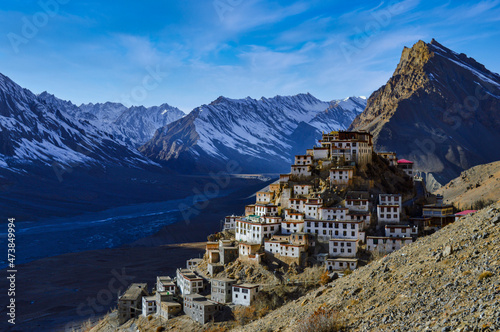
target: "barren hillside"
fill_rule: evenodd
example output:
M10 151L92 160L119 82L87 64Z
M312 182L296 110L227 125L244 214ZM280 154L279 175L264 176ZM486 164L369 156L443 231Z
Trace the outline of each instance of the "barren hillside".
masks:
M477 166L463 172L456 178L451 181L443 187L436 191L437 194L442 194L447 202L453 203L462 209L470 208L475 203L481 200L486 201L499 199L500 195L500 161Z
M304 330L304 323L309 317L318 318L323 311L337 313L337 320L350 331L500 331L500 277L500 201L493 205L446 227L433 235L424 238L367 266L354 271L351 275L339 279L271 313L262 319L240 328L239 331L295 331Z

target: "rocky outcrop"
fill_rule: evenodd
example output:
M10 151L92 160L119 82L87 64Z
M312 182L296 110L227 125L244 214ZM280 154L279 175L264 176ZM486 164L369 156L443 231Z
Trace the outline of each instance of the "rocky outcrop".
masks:
M491 147L497 146L500 138L500 76L489 71L481 64L463 54L458 54L433 40L429 44L419 40L412 48L404 48L400 61L393 75L386 84L373 93L368 100L366 110L354 120L350 128L356 130L368 130L374 134L374 142L378 150L396 151L399 157L415 161L417 170L432 173L433 177L442 184L459 175L461 171L476 165L500 160L500 150Z

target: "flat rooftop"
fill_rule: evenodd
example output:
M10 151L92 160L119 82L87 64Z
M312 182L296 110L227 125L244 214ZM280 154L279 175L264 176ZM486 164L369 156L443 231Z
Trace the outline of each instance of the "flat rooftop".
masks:
M132 283L126 291L120 298L120 300L128 300L133 301L131 300L136 300L141 296L144 291L146 291L147 285L146 283Z

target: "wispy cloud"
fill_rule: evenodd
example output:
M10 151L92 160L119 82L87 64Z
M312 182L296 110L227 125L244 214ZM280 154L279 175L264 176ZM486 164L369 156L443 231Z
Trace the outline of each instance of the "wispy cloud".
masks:
M496 55L500 50L498 23L500 19L500 0L445 2L430 0L416 0L364 2L265 0L219 1L231 7L220 18L211 1L201 2L194 0L155 2L147 6L126 0L119 4L89 0L85 3L71 2L16 56L10 52L7 38L0 39L2 63L7 64L0 71L36 92L47 90L61 97L79 102L115 100L141 82L148 68L159 66L168 73L165 80L141 103L149 105L167 102L187 110L223 95L236 98L249 96L256 97L298 93L307 91L324 100L354 95L369 95L389 78L396 66L403 46L410 46L420 39L428 41L433 37L452 49L473 55L493 71L500 71ZM23 29L23 17L30 19L40 6L7 2L0 13L2 34ZM348 58L341 48L342 44L352 48Z

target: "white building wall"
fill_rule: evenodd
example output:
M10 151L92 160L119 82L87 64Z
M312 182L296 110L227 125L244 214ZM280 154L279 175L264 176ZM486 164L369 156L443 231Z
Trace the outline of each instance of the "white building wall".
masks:
M320 221L314 220L306 220L304 228L305 232L313 234L317 234L319 241L327 241L333 238L358 239L363 241L362 236L360 230L359 223L347 222Z
M253 288L249 289L237 287L238 286L233 286L232 293L232 300L233 304L237 305L250 306L253 302L257 293L257 288Z
M378 222L383 223L399 223L400 219L400 209L399 205L377 205L377 212Z
M334 238L329 241L329 255L332 257L356 257L357 252L358 248L358 241L350 241L343 239Z
M369 208L369 205L368 200L346 200L346 205L345 205L349 210L363 212L368 212Z
M149 297L142 297L142 315L145 317L152 315L156 313L156 303L154 295Z
M366 241L367 245L367 251L377 251L384 254L390 253L400 249L404 246L413 242L412 238L407 238L403 239L399 238L372 237L371 237L367 237Z
M312 185L294 185L293 189L294 191L294 195L308 195L312 190Z
M347 209L339 208L341 209L333 208L324 208L324 207L319 209L318 214L318 219L323 220L339 220L344 221L342 220L347 220L347 214L348 210Z
M304 221L291 222L287 222L283 221L281 224L281 232L284 234L290 234L299 232L303 232L304 228Z
M357 268L357 261L343 260L331 259L327 259L325 263L326 270L329 271L341 271L346 270L348 269L353 270Z
M321 204L312 204L306 203L305 206L304 211L306 220L307 219L318 219L319 213L318 215L318 211L321 206Z
M385 236L388 237L410 237L417 236L418 234L418 227L414 226L415 227L391 227L390 225L385 227Z

